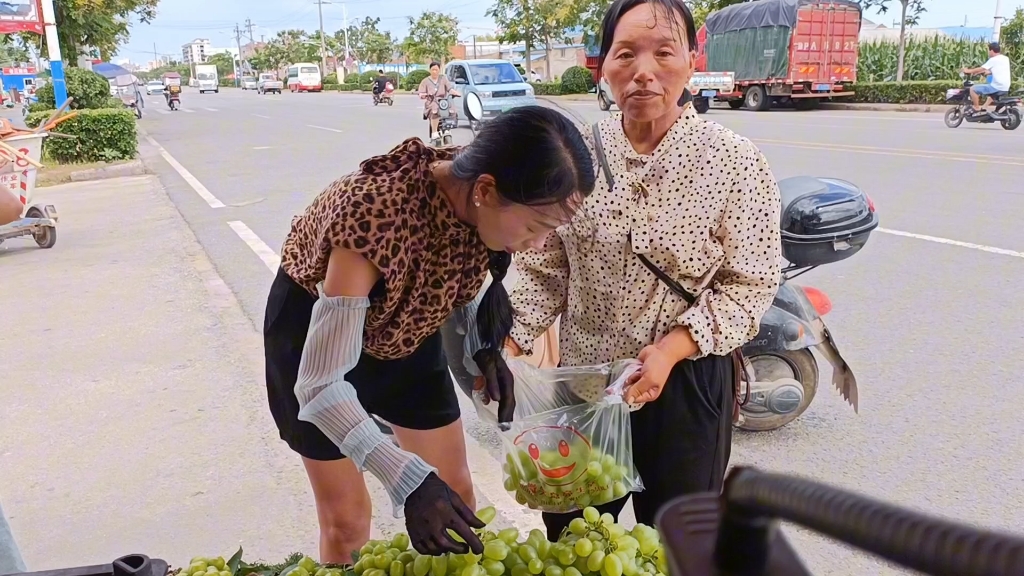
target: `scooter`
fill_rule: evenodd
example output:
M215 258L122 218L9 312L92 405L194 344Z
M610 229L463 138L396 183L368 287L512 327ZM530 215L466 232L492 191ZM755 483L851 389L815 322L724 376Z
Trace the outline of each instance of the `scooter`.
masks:
M166 94L167 105L171 111L175 111L180 110L180 92L172 92L168 91Z
M436 137L432 134L431 144L434 146L451 146L453 142L451 131L458 127L458 117L451 100L455 96L449 95L445 98L437 100L439 114L438 125L438 129ZM428 132L430 129L428 119Z
M944 119L945 125L950 128L958 128L963 122L988 124L998 122L1006 130L1014 130L1021 124L1022 114L1019 107L1022 100L1020 96L1012 96L1007 92L998 92L990 96L995 103L995 108L984 113L978 113L971 104L970 90L974 83L962 72L960 75L964 80L962 88L949 89L946 93L946 103L954 105L945 114Z
M385 103L389 106L393 106L394 100L393 101L394 87L391 82L387 82L383 93L374 92L373 97L375 106L382 103Z

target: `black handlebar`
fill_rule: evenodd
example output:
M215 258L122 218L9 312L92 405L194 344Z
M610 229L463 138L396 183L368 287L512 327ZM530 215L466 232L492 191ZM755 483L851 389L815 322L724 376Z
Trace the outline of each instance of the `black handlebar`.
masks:
M936 576L1007 576L1024 574L1024 537L985 530L923 514L854 493L802 478L738 467L729 474L722 497L709 494L686 496L665 506L657 520L677 576L741 575L746 576L796 576L809 573L776 527L779 520L796 523L910 569Z

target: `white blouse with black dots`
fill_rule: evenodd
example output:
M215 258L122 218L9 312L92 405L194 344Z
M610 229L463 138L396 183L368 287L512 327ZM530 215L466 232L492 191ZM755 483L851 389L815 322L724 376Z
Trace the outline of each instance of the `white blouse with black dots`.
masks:
M597 185L583 210L585 224L566 225L549 235L543 248L520 253L515 260L520 277L511 295L516 318L511 337L529 354L534 341L560 316L560 353L563 366L593 365L636 356L643 347L655 342L679 325L687 327L700 349L692 358L727 354L757 336L760 319L770 306L779 285L781 273L780 196L776 181L762 153L747 139L714 122L704 121L689 105L652 154L638 154L627 139L618 116L600 122L602 143L615 185L610 191L595 154ZM649 271L636 256L641 253L697 298L691 307ZM593 143L592 127L582 127L585 139Z

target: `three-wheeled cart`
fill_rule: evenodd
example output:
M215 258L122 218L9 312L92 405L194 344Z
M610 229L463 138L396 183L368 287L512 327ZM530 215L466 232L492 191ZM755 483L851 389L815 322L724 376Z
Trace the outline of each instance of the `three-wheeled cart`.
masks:
M0 194L13 193L25 208L21 219L0 227L0 243L13 238L31 236L40 248L51 248L55 245L57 237L56 227L58 220L56 208L52 205L33 205L31 202L35 187L37 172L40 162L43 139L48 135L44 131L17 134L0 139Z

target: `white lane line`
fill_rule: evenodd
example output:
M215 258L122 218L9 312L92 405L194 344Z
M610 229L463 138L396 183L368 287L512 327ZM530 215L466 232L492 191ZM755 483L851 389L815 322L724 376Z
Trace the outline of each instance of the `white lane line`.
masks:
M339 133L343 132L341 130L332 128L315 125L307 125L307 128L308 127L316 129Z
M214 108L205 108L205 110L212 112L218 112L218 109Z
M877 231L882 233L932 242L976 250L996 254L1024 259L1024 252L1017 251L999 248L978 244L959 241L950 239L919 234L896 230L882 228L878 228Z
M194 176L149 135L145 134L146 141L156 148L165 160L194 190L202 199L206 201L211 208L223 208L225 205L218 199Z
M182 111L188 113L194 113L194 110L190 109L179 109Z
M254 149L252 150L263 150L270 149L273 147L271 146L257 146L252 148Z
M247 226L242 221L231 221L227 223L240 238L264 263L272 273L276 273L280 266L280 258L276 252L272 249Z
M532 528L542 528L542 522L539 513L531 511L518 504L509 493L504 490L502 470L492 455L469 434L464 434L468 461L471 464L474 488L499 510L500 514L512 523L525 536ZM235 232L260 258L266 265L272 274L276 274L280 266L280 256L241 221L232 221L227 223ZM480 466L472 466L475 462Z
M161 114L167 115L165 114L170 114L170 111L162 109L156 109L155 111Z
M252 115L260 118L267 119L271 119L271 117L259 114L257 114L253 113Z

